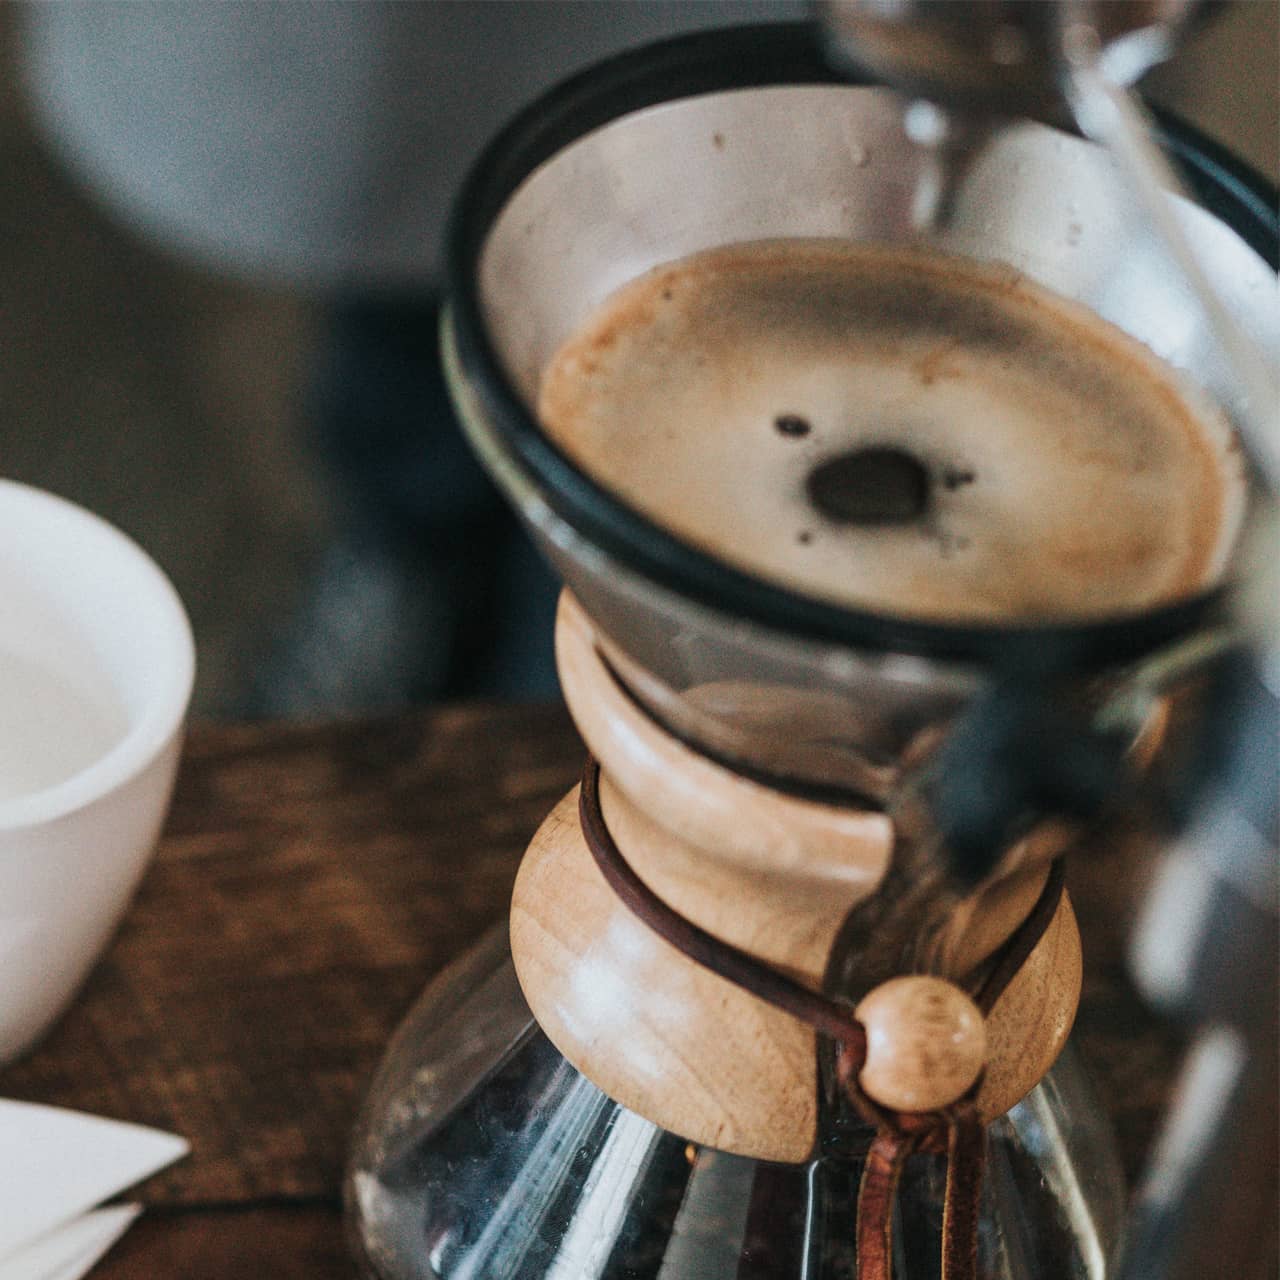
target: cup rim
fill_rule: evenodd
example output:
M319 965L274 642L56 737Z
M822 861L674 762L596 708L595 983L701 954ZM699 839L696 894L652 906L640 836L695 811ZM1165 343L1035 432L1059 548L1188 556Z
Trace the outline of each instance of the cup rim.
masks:
M113 556L131 561L142 570L158 627L165 628L175 659L165 667L140 716L132 720L124 735L94 761L58 783L0 802L0 833L21 830L58 820L83 809L142 774L171 740L185 718L195 679L195 643L189 619L175 588L156 562L129 536L103 518L72 501L33 486L0 477L0 505L15 499L52 512L56 517L78 528L79 534L108 547Z
M583 470L544 433L518 393L488 332L479 291L479 267L489 233L513 193L542 163L598 127L651 106L714 92L783 85L852 85L873 83L833 72L824 58L813 24L797 22L723 28L663 41L598 63L533 100L480 154L454 202L445 240L450 352L484 415L482 431L533 483L546 506L590 543L638 575L713 612L804 641L947 660L974 661L1008 671L1094 671L1138 658L1203 623L1220 605L1226 590L1221 586L1159 608L1088 621L951 625L837 605L752 576L686 543L610 493ZM1274 186L1172 113L1155 110L1160 143L1180 169L1198 203L1235 233L1275 270L1280 261L1280 222Z

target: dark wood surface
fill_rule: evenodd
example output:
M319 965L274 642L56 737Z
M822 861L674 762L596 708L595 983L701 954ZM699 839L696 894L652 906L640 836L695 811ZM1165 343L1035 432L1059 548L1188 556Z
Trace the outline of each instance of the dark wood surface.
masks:
M343 1245L339 1193L346 1140L366 1084L393 1029L427 979L503 913L521 849L547 810L578 777L583 750L562 708L459 707L389 721L305 726L208 726L193 730L159 855L110 950L69 1013L34 1054L0 1072L0 1095L73 1107L176 1131L192 1143L192 1155L131 1193L148 1211L93 1274L100 1280L247 1277L351 1280L354 1272ZM1078 1038L1117 1126L1130 1173L1139 1165L1165 1101L1176 1057L1176 1040L1145 1012L1124 978L1121 939L1139 863L1124 844L1075 868L1073 887L1086 936L1086 991Z

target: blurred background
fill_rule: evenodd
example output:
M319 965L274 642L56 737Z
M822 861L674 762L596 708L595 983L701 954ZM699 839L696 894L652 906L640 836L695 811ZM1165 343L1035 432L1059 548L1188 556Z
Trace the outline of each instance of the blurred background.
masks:
M0 19L0 475L55 491L96 511L134 536L171 576L191 615L201 658L193 713L213 717L345 715L449 697L552 697L549 618L555 591L456 442L433 361L437 242L443 209L476 146L523 101L562 74L611 50L685 28L800 11L789 3L584 4L445 3L3 6ZM1151 98L1176 110L1275 180L1280 172L1280 2L1241 0L1145 83Z

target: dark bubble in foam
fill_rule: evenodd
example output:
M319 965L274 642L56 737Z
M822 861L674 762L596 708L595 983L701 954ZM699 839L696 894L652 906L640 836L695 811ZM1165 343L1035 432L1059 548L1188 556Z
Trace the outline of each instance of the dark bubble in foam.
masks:
M784 436L797 438L807 436L811 430L811 424L807 419L800 415L792 413L782 413L775 417L774 426L778 433Z
M889 446L870 446L839 454L817 465L806 478L806 489L810 502L826 518L839 524L870 525L901 525L921 520L929 509L930 479L928 469L919 459L906 450Z

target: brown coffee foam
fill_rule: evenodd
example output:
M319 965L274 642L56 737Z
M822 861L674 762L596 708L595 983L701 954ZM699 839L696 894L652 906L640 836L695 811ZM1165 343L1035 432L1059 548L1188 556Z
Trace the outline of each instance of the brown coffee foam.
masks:
M560 349L545 372L539 409L546 430L582 467L629 504L699 547L751 572L825 599L909 616L977 620L1093 617L1138 609L1189 595L1219 574L1243 498L1240 466L1226 425L1139 342L1010 269L929 254L831 241L791 241L727 247L659 268L615 293ZM817 464L844 451L886 445L908 450L928 466L933 485L927 517L905 528L861 528L826 520L807 500L804 480ZM778 415L797 415L811 425L803 436L774 428Z

